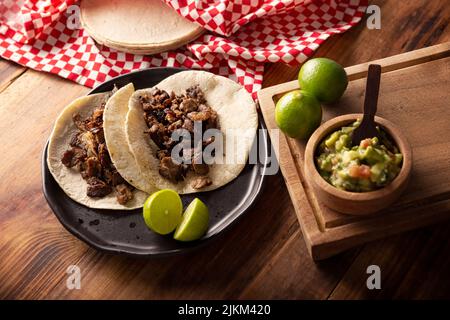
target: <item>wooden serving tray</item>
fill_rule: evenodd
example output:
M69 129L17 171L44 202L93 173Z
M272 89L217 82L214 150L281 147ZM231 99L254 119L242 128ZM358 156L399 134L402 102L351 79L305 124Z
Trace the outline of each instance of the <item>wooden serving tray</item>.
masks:
M275 103L282 94L298 88L298 81L293 81L263 89L258 94L260 107L276 151L277 158L298 218L308 248L313 259L318 260L326 258L357 245L397 233L431 224L450 218L450 42L371 62L381 64L383 70L377 114L397 124L406 135L413 149L413 173L407 189L397 203L388 209L370 216L349 216L331 210L318 201L308 182L304 179L303 164L306 142L289 138L282 133L276 134L269 129L277 129L274 117ZM347 91L336 105L323 107L324 121L342 114L362 112L368 63L345 68L350 80Z

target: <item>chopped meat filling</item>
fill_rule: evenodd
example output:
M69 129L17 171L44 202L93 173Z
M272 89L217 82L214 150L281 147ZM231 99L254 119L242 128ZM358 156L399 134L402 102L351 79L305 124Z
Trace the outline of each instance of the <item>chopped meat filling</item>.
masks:
M171 139L172 133L178 129L186 129L191 135L191 141L193 141L194 123L201 123L202 133L209 129L219 129L218 115L207 103L202 90L197 86L192 86L186 90L185 94L176 95L162 90L156 89L150 94L140 96L140 102L144 111L143 115L148 128L146 132L159 149L157 155L160 161L159 166L159 172L161 176L175 183L184 180L188 172L191 171L200 176L192 183L194 188L200 189L211 184L211 179L206 176L209 172L209 168L207 164L203 163L202 158L203 148L215 141L213 136L202 142L201 146L194 147L192 144L192 149L184 150L183 155L184 161L190 165L173 162L170 155L173 148L177 143Z
M202 177L197 178L192 182L191 186L195 189L199 189L203 188L212 184L212 182L210 178L206 176L202 176Z
M88 188L87 186L87 195L90 197L104 197L111 193L112 192L112 188L105 182L99 178L95 177L91 177L87 179Z
M133 198L133 192L134 188L125 181L120 175L110 159L103 133L103 112L107 99L105 102L95 109L90 116L83 120L79 114L73 115L73 121L77 129L70 142L70 149L64 152L61 159L62 164L69 168L76 168L87 182L87 195L90 197L104 197L115 191L117 201L121 204L125 204Z
M116 197L119 204L124 205L130 200L133 198L133 194L132 191L127 184L120 184L115 187L116 193Z
M161 176L174 182L176 182L175 183L184 179L186 172L185 168L184 166L180 164L180 165L173 162L171 157L169 156L164 156L160 161L159 172Z
M61 160L62 162L65 166L70 168L77 165L84 160L87 156L85 150L81 148L77 147L72 147L72 148L66 151L63 155Z

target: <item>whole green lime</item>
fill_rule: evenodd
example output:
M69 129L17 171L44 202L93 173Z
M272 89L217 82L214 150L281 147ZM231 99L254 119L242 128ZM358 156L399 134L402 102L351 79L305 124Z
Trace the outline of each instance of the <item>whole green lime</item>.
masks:
M311 94L303 90L294 90L282 96L276 105L275 114L276 125L287 135L292 138L305 139L309 137L316 128L320 125L322 118L322 109L319 101Z
M313 94L321 102L326 104L333 103L339 100L347 88L348 82L347 74L342 66L331 59L323 58L315 58L304 63L300 70L298 79L299 81L300 88Z

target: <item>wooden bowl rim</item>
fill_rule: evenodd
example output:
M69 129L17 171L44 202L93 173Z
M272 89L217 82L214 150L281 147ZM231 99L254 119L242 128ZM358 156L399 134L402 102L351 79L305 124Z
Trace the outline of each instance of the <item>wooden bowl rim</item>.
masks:
M401 170L395 179L385 187L374 191L362 192L352 192L339 189L328 183L319 173L315 165L314 157L317 146L323 139L326 135L337 129L358 119L362 119L363 114L347 114L333 118L322 124L313 134L308 141L305 152L305 169L309 171L310 177L317 186L325 192L335 197L345 200L365 202L365 201L378 200L382 199L403 186L407 181L412 169L412 149L406 137L396 125L386 119L376 116L374 121L383 128L390 136L396 144L403 156L403 161Z

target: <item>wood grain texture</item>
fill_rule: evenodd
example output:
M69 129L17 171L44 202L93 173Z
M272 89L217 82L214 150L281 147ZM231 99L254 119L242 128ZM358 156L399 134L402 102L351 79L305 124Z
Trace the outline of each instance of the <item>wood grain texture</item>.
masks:
M0 60L0 93L2 92L12 83L19 77L27 70L26 68L5 60Z
M84 298L137 298L141 299L170 298L306 298L325 299L330 296L334 298L419 298L448 297L450 276L446 275L450 264L450 250L446 236L450 231L450 223L393 237L361 247L326 261L316 264L309 258L288 193L281 175L270 177L261 199L253 209L219 240L189 255L157 260L136 259L103 254L88 247L67 233L49 210L41 193L40 160L42 149L56 115L72 98L86 93L87 89L47 74L28 71L18 78L14 76L0 95L0 127L0 138L7 143L1 146L2 160L0 164L0 249L0 297L49 299ZM342 35L332 37L318 49L316 56L326 56L348 66L405 52L450 40L448 21L450 10L446 0L428 1L387 1L371 1L382 8L382 30L369 30L362 24ZM299 69L277 64L266 67L264 87L296 79ZM365 290L366 268L368 263L382 265L382 290L376 293ZM66 268L71 264L79 265L82 272L82 290L70 291L65 288ZM7 62L0 62L0 66L7 64L19 68ZM0 77L4 75L2 67Z
M28 70L5 89L0 96L0 124L1 136L4 142L1 147L2 160L0 174L0 178L8 182L0 184L0 243L2 250L0 261L0 298L37 298L49 291L57 280L65 276L65 271L67 267L77 261L86 250L86 246L67 234L48 207L43 197L41 189L40 161L43 148L55 118L65 105L78 96L88 91L88 89L53 76Z
M387 298L406 299L448 299L450 292L450 279L446 274L450 264L448 257L450 246L448 239L449 226L447 225L427 228L382 240L365 247L349 269L331 295L329 299L383 299ZM381 270L381 276L382 290L368 290L366 286L367 275L366 270L368 265L378 265Z

